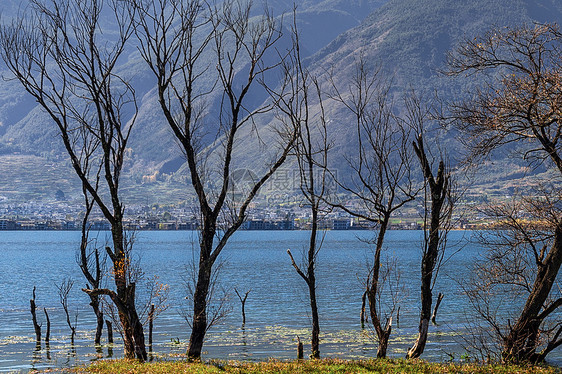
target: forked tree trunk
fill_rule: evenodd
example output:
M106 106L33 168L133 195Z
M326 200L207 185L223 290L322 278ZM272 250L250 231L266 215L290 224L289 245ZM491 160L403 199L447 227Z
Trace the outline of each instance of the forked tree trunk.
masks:
M377 350L377 358L386 358L387 356L387 351L392 328L392 317L390 317L390 318L382 333L379 337L379 344Z
M119 311L120 320L123 327L123 337L125 349L125 358L135 358L144 362L148 357L145 346L145 339L142 325L136 311L134 296L135 292L135 285L134 283L127 286L126 296L122 294L121 298L125 300L125 308Z

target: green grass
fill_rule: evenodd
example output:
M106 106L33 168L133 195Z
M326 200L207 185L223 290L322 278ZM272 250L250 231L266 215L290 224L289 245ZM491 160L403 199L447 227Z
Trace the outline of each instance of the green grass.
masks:
M212 373L236 373L240 374L281 373L325 373L329 374L344 373L458 373L482 374L487 373L500 374L504 373L535 374L542 373L547 374L562 373L560 368L541 366L487 365L483 365L472 363L457 364L449 363L431 363L421 360L395 360L391 359L377 360L354 360L324 359L322 360L290 361L241 362L237 361L211 361L206 364L181 361L165 361L142 364L136 361L128 360L108 360L100 361L84 368L77 368L72 371L78 373L93 373L97 374L122 373L138 374L145 373L191 373L195 374Z

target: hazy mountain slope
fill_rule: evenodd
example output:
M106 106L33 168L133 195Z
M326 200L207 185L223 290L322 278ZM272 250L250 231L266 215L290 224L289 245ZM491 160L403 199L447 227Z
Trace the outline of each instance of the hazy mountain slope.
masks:
M483 33L492 27L502 27L537 22L562 22L562 2L558 0L354 0L305 0L298 3L297 18L303 50L308 58L306 62L312 71L321 76L327 71L334 72L334 80L344 86L354 72L354 63L362 57L371 67L380 66L386 76L392 78L396 92L411 87L424 95L432 95L436 92L444 98L450 98L470 91L479 83L469 80L455 81L437 74L445 60L445 53L462 40ZM138 95L140 108L137 125L131 140L132 156L128 163L126 181L123 185L132 201L147 203L185 199L189 195L184 187L186 173L177 147L170 132L161 117L154 87L154 79L135 50L131 48L119 69L134 86ZM14 200L28 199L30 195L18 195L18 191L31 191L27 184L34 186L41 184L41 169L68 170L68 164L56 133L50 121L20 89L16 81L0 81L0 161L3 175L0 181L0 196L5 195ZM332 158L343 173L347 172L343 157L353 157L356 147L348 117L341 107L330 105L328 109L331 136L334 142ZM252 131L245 132L237 146L237 165L258 169L274 136L266 132L272 117L260 123L260 142ZM284 0L269 0L268 4L276 15L283 14L285 24L290 24L292 5ZM13 16L24 1L2 0L0 10L7 16ZM33 199L50 199L49 188L34 188ZM63 191L70 196L79 196L75 184L65 182L63 186L74 191ZM22 168L20 164L31 160L35 172L23 174L28 168ZM216 112L218 96L209 100L209 113ZM252 99L257 106L265 96L257 90ZM454 134L449 134L444 146L453 142ZM14 152L34 157L13 157ZM512 176L508 174L501 177L508 181ZM9 76L0 64L3 76ZM64 178L73 178L71 173ZM318 112L318 106L311 110Z
M554 0L473 0L467 1L443 0L392 0L368 16L361 25L342 34L312 58L312 66L323 67L330 64L345 80L361 52L372 65L380 64L385 71L393 75L397 85L402 86L414 85L418 89L432 90L437 86L442 87L437 71L445 63L445 53L462 40L485 32L494 27L501 27L540 22L562 22L562 2Z
M562 2L554 0L475 0L467 1L445 0L390 0L387 4L376 10L357 27L345 32L311 58L310 68L322 76L327 69L335 73L334 80L343 86L353 75L356 62L363 58L371 68L381 67L384 76L393 80L393 87L397 93L412 88L425 97L433 97L436 93L445 99L450 99L470 92L479 82L470 79L454 80L437 72L444 67L447 52L461 41L486 32L491 28L546 22L562 23ZM337 165L342 165L343 154L353 158L356 147L352 127L348 125L348 119L341 108L330 107L330 122L332 138L336 142L333 155ZM453 142L454 134L450 133L445 140L445 147ZM457 156L453 147L449 146L453 157Z
M28 195L18 196L17 191L27 191L26 183L41 184L41 159L46 169L52 162L59 163L63 169L68 167L64 151L56 130L50 119L20 87L18 82L4 79L0 84L0 158L4 165L2 178L0 182L0 197L5 191L11 200L28 199ZM172 182L183 178L182 176L153 178L159 172L171 174L182 165L178 160L180 154L171 134L161 115L154 87L154 78L132 45L118 70L134 86L140 107L136 127L130 141L133 156L128 164L127 177L135 187L130 189L135 200L150 201L153 195L165 196L154 192L159 188L167 189ZM306 0L299 3L297 9L297 22L302 31L303 52L308 55L322 48L342 32L359 24L369 13L388 0ZM0 3L1 23L9 22L11 18L24 13L29 0L4 0ZM284 19L284 24L288 27L292 21L292 2L274 0L267 3L275 15ZM26 162L32 158L12 157L14 153L33 156L33 167L40 172L22 175L20 162ZM210 114L217 110L218 97L210 98ZM253 98L253 105L259 105L265 96L257 92ZM11 75L0 60L0 74L8 79ZM79 197L79 190L75 189L71 192L66 190L67 196ZM255 15L262 11L259 2L254 2ZM109 36L113 31L111 24L107 24L104 31ZM144 179L151 181L149 186L140 185ZM46 194L42 197L49 199L53 197ZM14 182L23 186L14 188ZM14 161L13 167L8 166Z

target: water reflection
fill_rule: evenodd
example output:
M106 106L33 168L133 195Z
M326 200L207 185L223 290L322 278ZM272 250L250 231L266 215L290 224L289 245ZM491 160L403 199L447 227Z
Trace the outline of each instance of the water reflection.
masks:
M50 362L51 358L50 344L47 340L45 343L46 356L47 360L49 360Z

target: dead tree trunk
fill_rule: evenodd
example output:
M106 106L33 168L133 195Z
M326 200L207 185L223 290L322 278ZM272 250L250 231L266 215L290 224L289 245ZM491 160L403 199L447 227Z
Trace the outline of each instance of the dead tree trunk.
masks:
M327 193L328 158L329 144L323 104L323 99L318 81L310 75L303 65L301 59L299 41L299 34L297 29L296 18L293 18L293 25L292 29L295 47L292 54L283 65L285 76L285 83L289 90L288 98L281 94L278 98L277 107L287 127L295 129L297 136L295 144L295 150L299 171L300 181L299 186L304 200L304 204L309 207L311 215L311 228L305 260L302 269L296 264L290 250L286 250L298 275L307 283L312 321L311 336L311 358L320 358L319 336L320 330L318 307L316 293L316 278L315 271L317 255L322 245L322 241L319 237L319 221L326 204L322 204ZM317 101L320 111L320 118L314 121L310 115L309 108L313 100ZM313 90L314 94L310 94L309 89Z
M450 189L449 174L446 169L444 161L440 161L438 168L436 178L434 176L424 148L424 140L421 132L417 139L413 143L413 147L420 163L429 193L431 200L429 218L429 226L426 218L424 224L424 239L423 254L421 266L421 307L417 339L412 347L408 350L406 358L417 358L423 353L427 341L429 322L431 317L432 297L432 285L434 281L434 272L439 256L440 251L442 247L440 243L442 239L440 231L448 222L451 212L450 207L446 205L448 198L450 203ZM428 194L426 192L426 207ZM419 106L415 109L419 110Z
M111 321L107 320L105 320L106 325L107 329L107 334L108 342L109 344L113 344L113 330Z
M51 329L50 319L47 311L45 307L44 309L44 313L46 318L46 329L45 342L46 346L48 346L50 341L50 327Z
M155 308L154 304L151 304L151 305L148 317L149 327L148 339L148 343L150 351L152 351L153 335L153 323L155 315Z
M101 343L101 339L103 330L104 322L104 315L100 307L99 301L99 297L93 297L95 298L91 298L91 300L90 304L92 307L96 316L96 329L94 343L96 345L100 345Z
M365 291L362 296L362 303L360 315L361 328L364 328L365 324L366 321L367 323L366 314L366 307L367 291Z
M74 340L76 332L76 320L73 325L70 318L70 313L68 305L68 296L74 284L72 280L68 279L61 283L61 286L57 285L59 296L60 302L63 308L66 317L66 321L71 331L71 344L74 345Z
M431 321L434 324L436 324L436 317L438 310L439 307L443 298L444 298L444 294L440 293L439 292L438 297L432 314Z
M316 301L315 284L315 279L314 272L308 274L304 274L294 260L294 259L289 249L287 252L290 257L293 266L297 272L305 281L308 287L309 291L309 299L311 308L312 316L311 346L311 358L320 358L319 347L319 321L318 310Z
M390 83L384 80L380 71L369 72L365 61L360 60L357 66L349 87L342 87L335 77L331 76L332 97L349 111L353 119L354 135L357 146L356 154L347 160L353 173L339 181L334 174L335 181L340 189L354 196L358 204L352 208L343 203L330 202L331 205L377 226L377 235L374 245L374 258L366 278L367 296L371 321L376 333L379 344L377 357L385 357L392 326L392 318L398 303L398 292L389 291L393 298L391 310L383 318L379 301L382 296L385 278L398 280L398 275L393 272L388 272L388 276L381 277L381 259L385 237L388 228L390 217L406 204L414 200L419 191L412 181L412 150L410 144L411 128L403 124L394 113L390 96Z
M37 345L40 345L41 341L41 325L39 325L37 319L36 314L36 310L37 308L35 302L35 295L36 287L34 286L32 294L32 299L30 299L30 306L32 317L33 324L35 332Z
M298 360L302 360L304 357L304 352L303 345L302 341L301 341L299 336L297 336L297 358Z
M242 323L243 327L245 325L246 321L245 308L245 304L248 296L251 291L251 290L246 291L244 295L244 297L242 297L236 288L234 288L235 292L237 295L241 303Z

